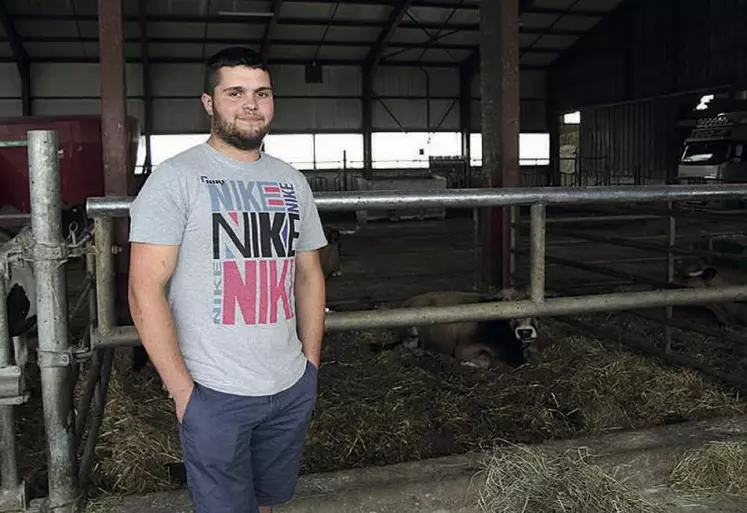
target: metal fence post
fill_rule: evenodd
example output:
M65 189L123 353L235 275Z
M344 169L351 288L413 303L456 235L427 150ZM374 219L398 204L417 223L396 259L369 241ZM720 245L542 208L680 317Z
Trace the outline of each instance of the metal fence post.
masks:
M38 339L38 362L41 374L45 431L46 435L49 489L47 510L56 513L71 513L77 510L79 495L77 476L77 459L74 441L75 431L74 407L73 356L69 340L65 266L67 251L61 228L61 205L57 131L28 131L29 146L28 150L32 229L34 242L32 255L36 277Z
M116 323L114 275L113 232L113 220L108 215L94 218L95 265L97 316L96 325L100 333L108 333Z
M0 511L14 511L25 507L25 486L20 482L17 460L16 429L14 405L9 402L0 404ZM12 347L5 300L8 294L7 281L4 265L0 261L0 372L11 370L11 374L16 374L16 369L12 368Z
M670 214L668 218L668 228L667 232L668 236L667 247L667 282L672 283L674 280L674 255L672 250L675 245L676 237L676 233L675 218L672 214L672 202L667 202L666 207ZM672 333L671 322L673 318L673 307L668 305L665 309L665 323L664 327L665 341L665 347L664 351L666 355L671 355Z
M518 206L508 206L509 214L509 269L508 284L512 287L516 282L516 275L517 259L516 255L518 220Z
M546 208L543 203L531 205L530 237L531 241L531 274L530 278L531 290L531 298L533 302L538 303L544 302L545 296L545 262L546 240Z

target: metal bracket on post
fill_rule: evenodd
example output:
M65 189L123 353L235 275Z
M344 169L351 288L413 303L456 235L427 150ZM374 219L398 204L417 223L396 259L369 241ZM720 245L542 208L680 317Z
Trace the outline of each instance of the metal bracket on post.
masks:
M43 351L39 350L37 351L38 357L38 364L39 368L62 368L71 366L74 360L74 353L72 347L65 351Z
M23 373L21 368L17 366L7 366L0 368L0 405L19 405L28 401L30 395L25 390Z
M0 492L0 512L7 512L28 511L27 493L26 486L26 482L22 480L17 488L13 490L7 490L3 492Z
M33 259L36 261L40 260L65 262L69 259L70 250L67 244L64 242L58 245L46 245L36 242L33 247L32 254L33 252Z

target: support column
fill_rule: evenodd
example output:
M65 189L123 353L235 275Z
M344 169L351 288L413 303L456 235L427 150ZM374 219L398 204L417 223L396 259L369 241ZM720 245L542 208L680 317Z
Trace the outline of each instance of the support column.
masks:
M460 111L460 127L462 143L462 157L467 159L468 166L471 159L471 151L470 138L472 122L471 101L471 91L472 81L474 77L474 71L464 66L460 67L460 101L459 105Z
M480 11L480 66L482 126L483 162L479 184L483 187L516 187L520 185L519 174L519 99L518 34L518 0L501 0L482 3ZM509 215L507 208L497 207L480 210L479 231L482 242L481 279L478 287L483 290L490 286L501 287L509 283Z
M128 196L133 194L134 179L128 156L128 147L126 107L126 81L123 27L123 0L98 0L101 92L102 137L103 143L103 160L106 196ZM129 218L119 218L114 221L114 242L123 249L117 256L115 266L116 304L121 322L125 322L127 307L127 276L129 251L128 242Z
M151 137L153 133L153 104L148 43L147 24L146 7L145 0L138 0L140 37L142 65L143 87L143 118L146 154L143 169L143 178L138 185L135 192L138 192L144 181L151 172L152 168L151 151Z
M369 66L364 65L362 69L362 122L363 144L363 177L366 179L371 179L373 175L372 166L372 154L373 96L373 72Z
M28 151L32 229L35 240L33 251L34 266L36 275L38 350L38 362L41 372L42 394L48 465L48 503L45 511L52 513L72 513L78 510L80 498L78 489L75 432L73 360L68 328L68 311L65 263L67 256L61 229L60 181L58 155L58 134L52 131L29 131L28 136Z
M550 157L547 181L547 185L552 186L561 186L560 171L560 117L555 110L553 101L549 97L546 102L547 120L547 127L549 135L550 151Z

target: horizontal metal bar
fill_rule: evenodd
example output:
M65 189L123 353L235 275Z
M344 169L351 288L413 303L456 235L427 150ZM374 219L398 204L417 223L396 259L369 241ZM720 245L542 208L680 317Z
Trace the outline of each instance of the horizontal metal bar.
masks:
M683 287L660 280L653 279L648 277L626 272L616 269L605 268L598 264L594 264L587 262L582 262L555 256L546 256L548 262L551 262L573 268L614 278L622 279L663 289L678 289ZM613 261L612 265L618 264Z
M19 141L15 140L17 141L0 141L0 148L13 147L27 147L28 145L28 141L24 140L23 141Z
M670 254L669 253L680 256L698 256L704 258L710 257L710 252L693 248L691 249L685 249L643 242L634 242L629 238L620 238L597 235L593 235L589 233L581 233L573 231L556 231L555 234L573 238L582 239L592 242L608 244L623 247L627 247L647 251ZM660 237L665 237L665 234Z
M367 209L424 208L441 207L449 208L460 207L483 207L517 205L527 205L536 203L555 204L577 204L728 199L747 197L747 184L715 185L679 185L569 188L544 187L452 189L412 191L367 191L345 192L319 192L314 195L317 208L324 211L348 211ZM127 216L133 197L95 197L87 199L87 213L92 217L104 215L115 216Z
M10 214L0 214L0 227L20 227L30 222L31 218L30 214L24 213L14 213Z
M664 215L647 215L618 215L596 216L575 216L548 218L545 224L587 223L599 223L621 221L633 221L654 220L661 219ZM529 225L530 221L525 219L517 222L516 225Z
M719 289L701 290L693 289L661 290L630 293L600 294L577 297L553 298L540 303L528 301L505 301L438 307L418 307L333 313L326 314L325 331L342 331L358 329L388 328L482 320L558 316L585 313L610 312L671 305L676 306L691 304L698 305L743 300L747 299L747 285ZM91 339L94 347L108 347L140 344L135 326L118 326L105 333L94 330Z

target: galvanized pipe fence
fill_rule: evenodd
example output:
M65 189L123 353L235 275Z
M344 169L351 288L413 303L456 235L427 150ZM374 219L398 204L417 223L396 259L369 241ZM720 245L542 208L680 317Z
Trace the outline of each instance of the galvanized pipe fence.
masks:
M140 344L134 326L116 326L114 268L113 218L129 216L130 197L89 198L86 211L95 226L92 241L86 243L79 256L86 255L87 270L96 272L89 303L91 322L86 347L74 347L68 336L68 311L64 265L73 255L60 234L60 198L56 132L47 131L29 132L29 155L34 245L23 257L33 263L37 281L39 350L38 357L42 380L49 488L44 510L59 513L73 512L81 498L91 469L98 428L103 416L114 347ZM747 285L706 290L674 289L564 297L546 297L547 205L565 205L736 199L747 197L747 185L681 185L673 186L563 188L549 187L412 191L369 191L317 193L314 200L320 211L342 211L436 207L481 209L495 207L509 207L516 222L516 207L530 205L530 299L440 307L400 308L329 313L325 321L325 330L332 331L373 328L388 328L478 320L555 316L743 300L747 297ZM23 500L14 452L16 448L11 429L0 430L1 466L3 473L0 511L9 511ZM77 419L73 408L74 366L81 359L91 359L91 364ZM0 314L0 377L17 371L11 365L7 320ZM4 427L12 423L12 408L3 396L0 414ZM86 420L89 429L83 453L78 461ZM0 293L6 284L8 272L0 273Z

